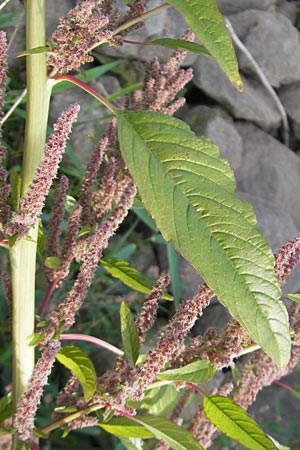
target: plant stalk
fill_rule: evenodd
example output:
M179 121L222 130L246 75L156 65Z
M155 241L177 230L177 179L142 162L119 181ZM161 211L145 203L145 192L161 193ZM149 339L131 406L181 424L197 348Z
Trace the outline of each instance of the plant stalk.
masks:
M13 335L13 399L14 411L16 410L18 399L25 389L34 367L34 347L28 346L34 332L35 308L35 280L37 237L37 227L35 227L28 237L15 244L10 250L10 254L13 300L13 315L12 319ZM46 63L44 54L27 55L27 100L26 115L25 138L23 155L21 197L25 195L29 185L33 179L37 167L40 162L45 143L51 87L52 83L48 83L47 78ZM26 48L30 49L45 44L45 0L26 0ZM13 447L17 447L18 443L16 438Z

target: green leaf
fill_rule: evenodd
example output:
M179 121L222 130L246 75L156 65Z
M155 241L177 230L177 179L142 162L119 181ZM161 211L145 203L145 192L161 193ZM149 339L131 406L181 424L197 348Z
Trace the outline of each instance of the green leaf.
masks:
M89 401L95 391L96 387L96 374L94 366L92 362L88 356L79 348L74 346L64 346L56 356L56 359L63 365L72 372L73 375L77 377L83 389L85 401Z
M17 54L17 58L26 56L34 54L38 54L45 53L49 52L49 48L45 46L39 46L37 47L23 51Z
M146 439L154 437L153 433L147 429L143 426L129 419L125 418L114 418L107 423L103 423L99 422L98 425L102 428L109 433L122 438L139 438Z
M16 212L19 208L21 192L21 183L22 181L20 175L15 171L17 170L11 170L10 174L11 196L13 208Z
M121 442L126 450L143 450L144 448L144 441L139 438L123 438L122 437Z
M13 27L16 26L17 20L13 20L16 19L21 14L20 12L8 13L4 13L2 12L0 16L0 27L1 29L9 27Z
M54 269L61 269L61 261L59 257L53 256L51 256L46 258L44 263L46 267Z
M153 287L153 283L145 277L138 271L131 266L128 262L115 257L108 257L100 260L105 270L110 273L113 277L118 279L121 281L127 286L135 290L149 295ZM167 294L165 294L161 297L165 300L173 300L173 297Z
M143 203L155 220L164 238L176 248L200 273L210 287L230 312L245 328L252 337L279 366L286 365L290 356L290 338L287 312L280 298L281 293L274 272L274 258L265 240L257 228L256 219L252 208L246 201L235 197L235 180L230 166L220 154L218 149L208 138L197 138L187 125L175 118L154 112L119 111L117 115L118 121L118 134L122 155L136 183Z
M172 369L162 372L157 375L157 378L160 379L174 381L187 381L197 383L206 381L212 377L215 371L213 367L208 360L200 360L202 361L197 361L176 369Z
M202 448L195 440L191 434L183 428L179 427L169 420L162 417L140 416L136 416L134 419L136 420L154 435L157 439L165 441L174 450L201 450Z
M225 25L222 17L216 5L214 0L168 0L168 2L177 9L186 20L191 28L211 55L213 56L234 86L241 91L243 88L243 83L239 75L237 62L234 50L231 41L229 33Z
M169 384L163 386L155 387L146 391L145 396L140 406L141 408L146 410L150 415L159 416L165 416L171 414L178 401L182 394L182 390L178 391L174 384Z
M208 51L206 47L197 43L183 40L179 39L163 38L154 40L150 41L147 41L146 44L152 44L162 46L167 48L180 50L184 51L188 51L194 53L200 54L208 56L211 56L210 52Z
M137 329L132 315L130 310L126 302L122 302L120 310L121 328L122 340L124 352L129 361L134 366L139 356L139 342Z
M203 405L205 413L209 420L222 432L226 435L236 440L250 450L277 450L277 448L270 439L260 428L256 423L241 407L237 405L231 400L227 398L219 396L209 396L204 398Z
M31 340L28 345L30 346L34 346L40 342L44 339L44 335L42 334L40 334L36 333Z
M8 393L8 394L0 399L0 423L3 423L8 417L12 416L13 412L12 397L12 393Z
M288 294L287 297L288 298L293 301L299 303L300 303L300 294Z

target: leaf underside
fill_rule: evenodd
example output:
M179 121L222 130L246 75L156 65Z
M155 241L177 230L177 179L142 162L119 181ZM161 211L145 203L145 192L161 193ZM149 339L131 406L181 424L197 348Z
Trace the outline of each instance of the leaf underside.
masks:
M288 362L290 354L290 341L288 321L286 309L280 301L280 291L274 273L274 261L272 253L256 226L256 220L252 207L245 201L236 197L234 176L228 163L220 154L218 149L208 138L197 138L187 125L177 119L154 112L145 112L119 111L117 115L119 140L122 154L139 190L142 201L156 222L164 238L174 246L200 273L219 299L245 328L252 337L280 367Z
M86 401L90 400L95 391L96 387L96 374L94 366L90 358L79 348L71 345L63 347L60 351L56 356L57 360L68 369L77 377L83 389L84 397Z

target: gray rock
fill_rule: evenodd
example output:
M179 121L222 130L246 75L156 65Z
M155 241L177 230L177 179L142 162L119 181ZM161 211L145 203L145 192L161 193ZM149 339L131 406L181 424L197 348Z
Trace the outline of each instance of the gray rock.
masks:
M300 44L299 33L288 18L281 14L262 11L248 10L230 17L230 20L236 32L260 67L273 87L277 87L300 80ZM242 52L238 51L240 69L246 74L255 75L255 71L252 65Z
M227 15L233 14L250 9L266 10L274 8L276 4L276 0L216 0L217 5L220 10L222 14Z
M299 12L300 12L300 4L297 0L293 2L292 2L285 0L279 0L277 3L277 9L276 7L277 12L278 12L285 16L290 20L293 25L296 25Z
M248 123L236 124L237 129L243 140L243 158L241 166L236 172L237 186L238 190L266 200L271 205L277 206L282 212L293 219L295 227L300 230L300 158L288 148L266 133L253 125Z
M212 98L220 104L234 117L238 119L244 119L252 121L267 131L274 130L280 126L281 118L273 100L259 81L253 80L243 77L245 87L242 93L238 92L231 84L213 59L200 56L194 65L194 76L193 83L207 95Z
M282 102L286 110L288 115L291 120L292 128L295 134L296 138L300 140L300 81L283 87L279 91L279 95Z
M74 127L70 137L69 144L77 157L84 167L90 160L91 155L95 149L98 141L106 129L107 121L104 117L108 115L108 110L100 105L89 111L90 106L94 99L87 93L79 88L74 87L56 94L52 97L50 111L50 122L54 123L63 110L68 106L75 101L79 103L81 108L78 120ZM111 93L121 88L115 77L103 76L100 80L89 83L94 89L103 94L106 93Z
M234 171L239 168L242 160L242 140L234 125L234 123L231 117L223 111L217 108L212 108L204 105L200 105L191 109L184 117L184 121L186 121L197 135L204 135L210 138L219 148L221 153L229 162Z
M142 42L157 39L162 37L181 38L187 30L187 24L180 14L174 9L174 8L170 8L150 17L144 22L144 26L138 30L129 34L127 38L132 41ZM100 46L94 51L97 53L104 54L109 56L136 59L143 61L151 60L155 55L162 61L166 61L168 57L172 54L172 50L158 46L148 46L128 44L125 43L123 46L113 49L107 45ZM153 9L153 8L162 4L159 0L151 0L147 2L147 10ZM188 54L185 61L186 65L190 65L196 60L197 56L196 54ZM120 3L116 2L116 6L122 11L124 11L124 2Z

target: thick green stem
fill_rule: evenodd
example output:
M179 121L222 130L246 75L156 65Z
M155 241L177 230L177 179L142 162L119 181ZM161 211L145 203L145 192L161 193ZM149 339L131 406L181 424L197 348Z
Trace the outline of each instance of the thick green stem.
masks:
M12 278L13 302L13 394L14 410L20 396L26 387L34 366L34 347L30 347L29 343L32 338L34 331L35 307L35 278L37 227L31 231L30 238L24 239L11 248L10 255ZM51 87L47 80L46 63L44 54L27 55L27 100L25 137L22 172L22 187L21 194L24 196L34 176L37 167L40 162L45 143ZM45 44L45 0L26 0L26 49L37 47Z

